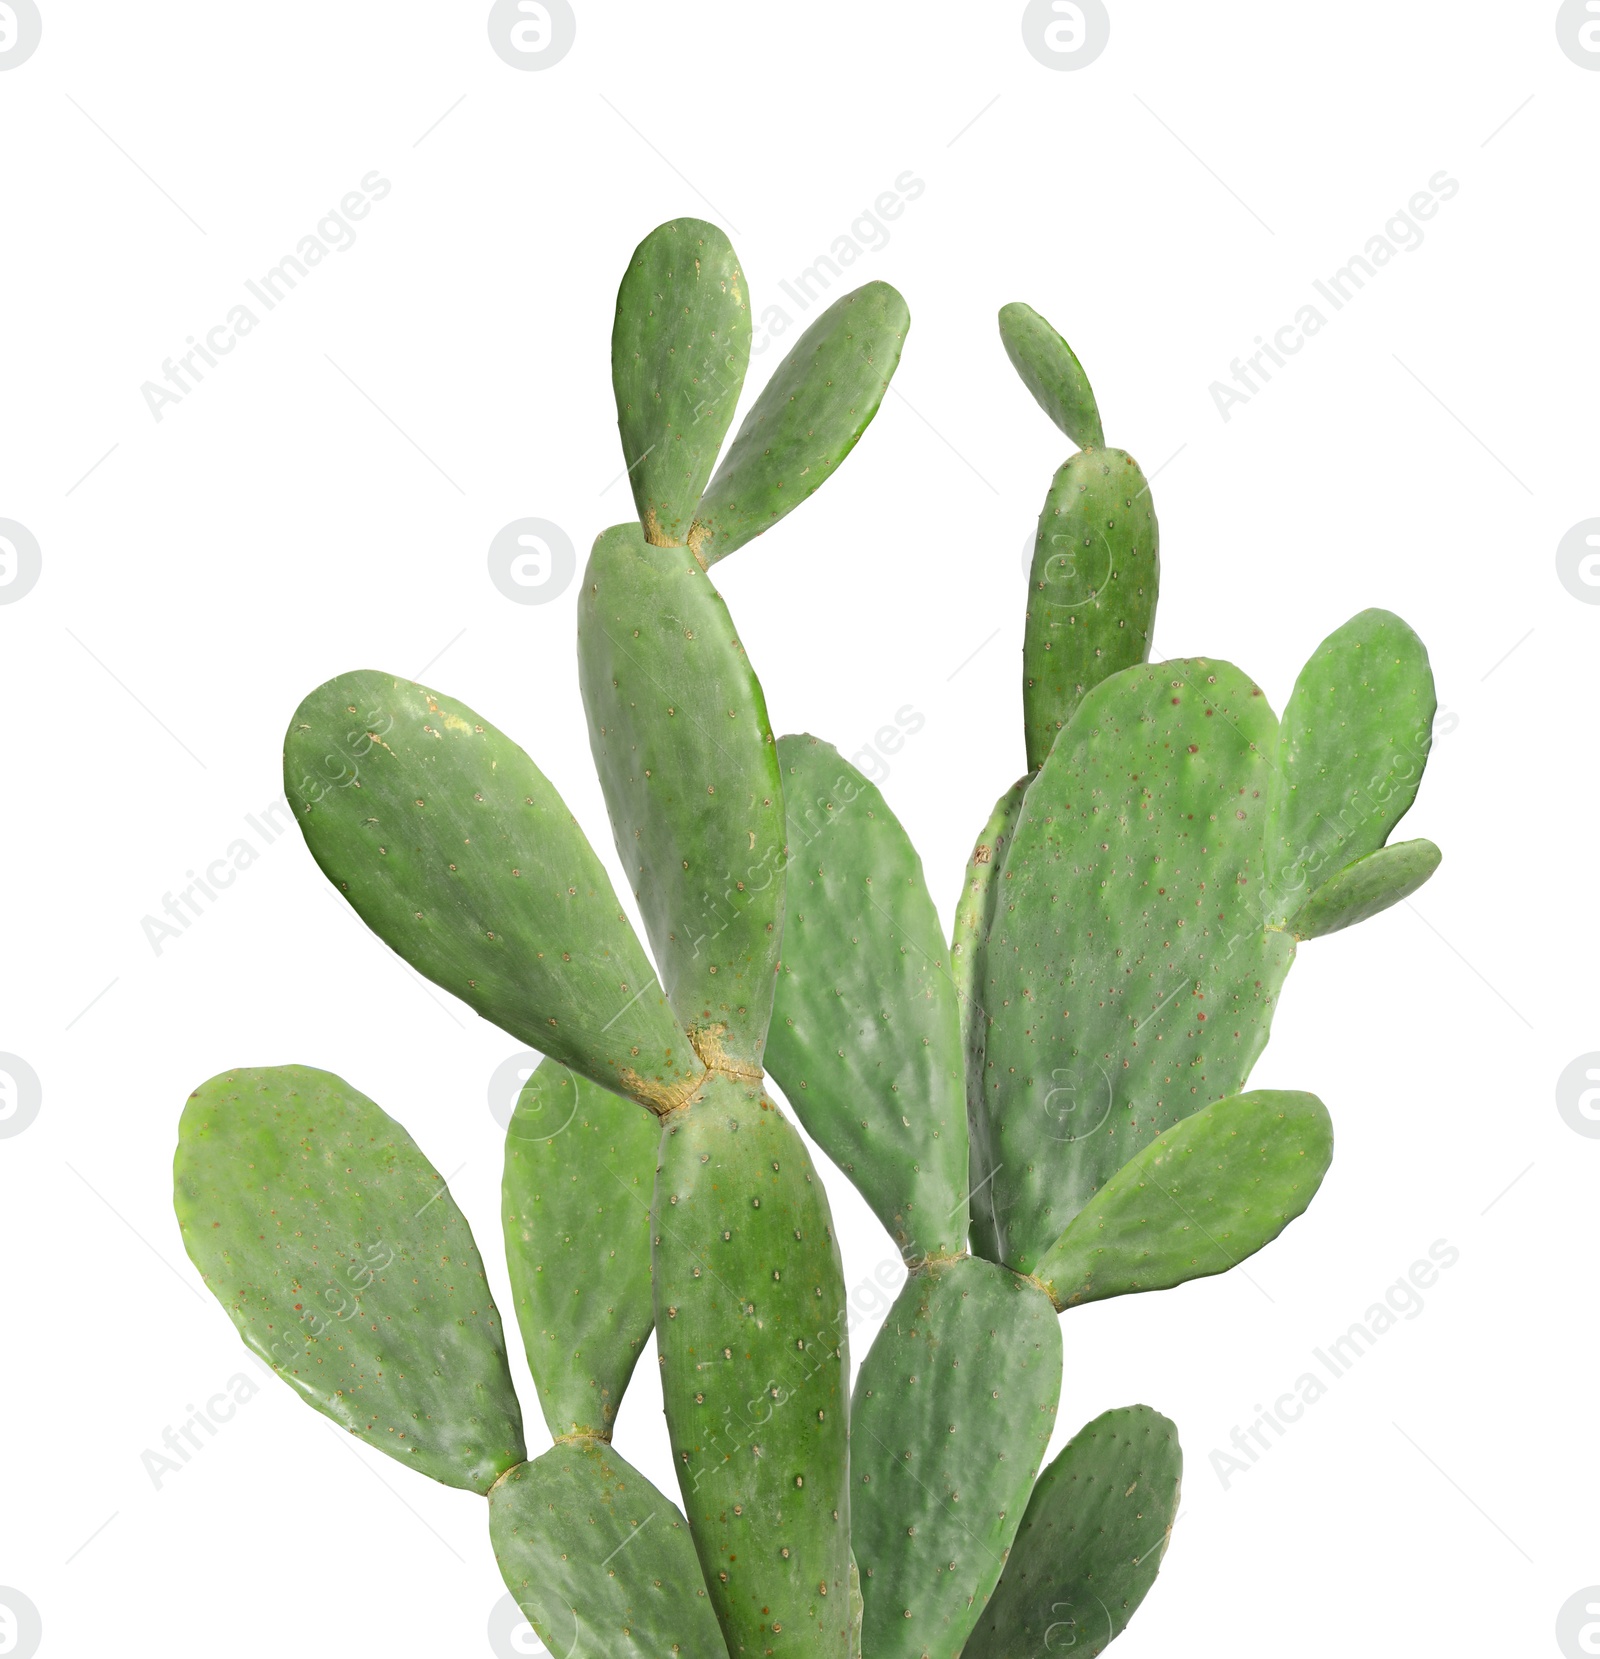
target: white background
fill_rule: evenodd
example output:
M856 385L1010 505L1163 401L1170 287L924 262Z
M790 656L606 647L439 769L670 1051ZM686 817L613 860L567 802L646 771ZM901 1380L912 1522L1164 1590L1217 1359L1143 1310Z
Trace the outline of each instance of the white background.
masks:
M41 1609L45 1654L489 1654L486 1621L501 1592L478 1498L432 1485L338 1432L257 1373L185 1258L169 1200L175 1125L189 1089L227 1065L304 1061L344 1074L411 1128L476 1226L501 1308L510 1307L496 1236L501 1142L485 1085L516 1044L414 978L336 902L291 832L157 956L140 925L278 794L281 730L309 687L352 666L426 674L523 740L616 868L576 690L573 597L517 606L488 581L488 541L516 516L555 520L579 547L630 512L610 405L608 346L615 285L634 242L661 219L696 213L731 230L759 312L805 269L908 169L926 188L848 275L894 281L915 317L895 394L836 480L717 572L782 730L809 728L853 752L907 704L926 717L886 779L948 921L977 826L1021 766L1022 549L1065 444L1012 376L993 314L1026 298L1071 338L1097 386L1109 438L1155 469L1165 568L1155 654L1211 653L1246 665L1278 708L1318 639L1366 605L1399 610L1429 643L1446 718L1407 834L1437 839L1445 864L1412 904L1302 951L1256 1083L1316 1089L1335 1115L1339 1154L1313 1210L1243 1272L1070 1313L1057 1443L1106 1406L1144 1400L1177 1419L1188 1455L1183 1509L1162 1574L1119 1654L1556 1653L1556 1610L1600 1574L1593 1411L1599 1146L1561 1120L1555 1079L1600 1039L1593 950L1597 610L1556 580L1561 535L1597 513L1594 170L1600 83L1560 52L1551 1L1298 6L1113 0L1110 48L1076 73L1045 69L1023 47L1020 3L775 7L580 0L577 46L559 66L519 73L490 51L484 6L44 3L43 45L0 84L0 514L27 525L44 552L37 588L0 612L5 777L0 1041L43 1079L38 1120L0 1145L0 1577ZM376 168L391 194L189 397L154 420L139 389ZM1224 1489L1209 1458L1440 1238L1460 1262L1273 1450ZM1222 420L1209 390L1442 169L1460 192L1260 395ZM259 1391L180 1473L154 1487L140 1454L241 1372ZM672 1490L652 1348L624 1408L618 1448ZM852 1285L895 1257L884 1233L830 1167ZM519 1351L532 1448L545 1443ZM780 355L753 358L747 400Z

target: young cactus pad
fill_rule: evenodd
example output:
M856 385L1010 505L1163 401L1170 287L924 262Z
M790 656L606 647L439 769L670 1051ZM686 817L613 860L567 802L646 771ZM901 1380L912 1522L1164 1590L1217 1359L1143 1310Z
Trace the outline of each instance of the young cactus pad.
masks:
M1266 869L1273 919L1292 928L1299 912L1342 875L1365 865L1386 875L1362 881L1362 905L1369 906L1387 890L1385 908L1419 887L1439 860L1430 842L1414 843L1401 859L1385 859L1387 837L1415 800L1430 745L1436 702L1427 653L1415 633L1393 613L1375 609L1361 613L1325 639L1300 674L1285 712L1271 794Z
M1023 302L1004 305L999 314L1000 336L1010 362L1041 408L1080 450L1098 449L1104 445L1101 418L1089 380L1072 348L1038 312Z
M1123 1165L1073 1220L1035 1266L1033 1276L1059 1309L1122 1294L1169 1288L1193 1279L1226 1271L1265 1246L1309 1206L1332 1160L1332 1123L1323 1104L1310 1094L1262 1090L1211 1104L1183 1120Z
M654 1116L546 1058L523 1088L507 1131L502 1189L502 1222L513 1300L531 1370L551 1436L609 1438L620 1401L654 1324L649 1221L660 1127Z
M1037 770L1084 695L1110 673L1146 661L1159 584L1159 532L1147 482L1134 458L1119 450L1099 449L1075 453L1057 472L1041 513L1031 571L1024 648L1024 716L1029 770Z
M880 791L819 737L775 734L760 683L710 569L809 497L850 452L880 407L910 326L900 294L875 281L833 302L775 367L728 444L751 352L750 294L735 251L715 225L677 218L637 245L621 282L611 348L618 428L638 518L596 538L577 601L578 665L590 741L618 857L650 943L641 944L598 856L551 783L515 741L456 698L380 672L341 673L304 698L284 741L285 786L314 859L356 913L418 973L539 1054L508 1125L500 1206L513 1306L552 1446L529 1458L503 1330L471 1230L438 1172L398 1123L346 1081L306 1066L235 1068L200 1086L183 1111L174 1175L184 1246L251 1349L319 1412L423 1475L487 1496L489 1535L506 1584L549 1651L578 1659L988 1659L1105 1649L1151 1589L1175 1519L1182 1460L1174 1425L1145 1405L1103 1413L1044 1468L1064 1375L1060 1317L1091 1301L1170 1288L1223 1272L1268 1246L1311 1203L1333 1156L1332 1118L1313 1094L1244 1088L1298 944L1379 914L1432 875L1438 848L1388 837L1417 794L1435 706L1426 651L1397 616L1363 611L1312 654L1279 721L1248 674L1214 658L1149 662L1160 574L1156 511L1136 460L1107 445L1088 376L1054 327L1021 303L1000 313L1002 344L1030 392L1075 447L1053 475L1039 521L1024 637L1021 742L1027 772L993 806L965 876L948 947L911 839ZM851 1386L846 1281L822 1173L766 1081L767 1066L803 1125L883 1224L908 1277ZM681 1508L610 1444L627 1387L652 1334Z
M877 788L827 744L808 736L790 736L778 742L788 818L788 917L767 1061L804 1126L854 1181L909 1262L961 1253L967 1230L967 1136L956 996L937 917L914 848Z
M226 1072L196 1089L184 1112L174 1173L175 1203L187 1252L249 1346L314 1408L387 1454L446 1484L484 1493L525 1455L520 1410L508 1370L502 1329L470 1230L439 1174L397 1122L333 1074L296 1066Z
M1148 1407L1137 1406L1105 1413L1080 1431L1040 1478L1017 1533L996 1594L985 1610L965 1651L969 1659L1011 1659L1012 1655L1073 1651L1095 1656L1120 1634L1154 1582L1177 1515L1183 1461L1174 1424Z
M558 1443L540 1457L516 1466L490 1492L489 1532L504 1579L551 1654L698 1655L720 1659L727 1651L700 1573L684 1519L673 1504L607 1444L596 1439Z
M682 545L734 413L750 354L751 330L748 296L733 248L718 226L687 218L658 227L636 249L620 287L612 341L612 369L619 433L643 533L655 545Z
M579 601L579 665L592 749L610 809L619 855L629 869L674 1010L707 1065L723 1055L759 1072L772 1003L774 970L783 917L783 803L776 753L762 694L721 597L687 550L653 548L631 524L605 532L594 545Z
M321 868L366 923L417 970L510 1033L595 1081L657 1106L690 1089L700 1069L597 858L556 791L517 745L462 702L380 673L352 673L327 682L301 703L285 741L285 785L308 846Z
M902 297L887 283L873 282L838 299L804 332L751 409L698 508L687 540L697 559L708 567L761 533L811 495L850 453L876 414L900 359L911 317Z
M928 1263L911 1275L859 1372L853 1402L852 1444L856 1554L866 1578L865 1652L886 1657L960 1652L975 1615L992 1592L1054 1427L1062 1376L1062 1341L1054 1307L1035 1285L995 1264L968 1256L955 1261Z

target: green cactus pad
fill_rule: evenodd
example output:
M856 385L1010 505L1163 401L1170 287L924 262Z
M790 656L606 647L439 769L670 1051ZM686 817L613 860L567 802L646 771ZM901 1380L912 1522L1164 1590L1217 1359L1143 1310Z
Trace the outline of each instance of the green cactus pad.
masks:
M1148 484L1134 459L1121 450L1097 448L1076 453L1056 472L1040 516L1031 570L1025 633L1023 696L1029 770L1042 766L1057 737L1086 693L1116 671L1146 661L1159 587L1159 531Z
M804 1127L851 1178L908 1260L965 1249L967 1160L964 1072L957 997L937 914L927 892L919 857L877 788L827 744L802 734L778 742L788 825L785 932L767 1063Z
M618 850L633 884L673 1007L708 1062L713 1041L741 1063L759 1065L770 1018L783 912L784 807L774 739L760 688L720 595L687 551L649 547L635 525L607 530L593 547L579 604L579 668L593 754L606 795Z
M284 776L289 800L316 863L369 926L416 970L516 1037L602 1084L661 1108L682 1095L700 1071L604 871L559 794L522 750L463 703L389 675L361 670L327 681L301 703L285 739Z
M1363 611L1324 640L1302 670L1284 714L1271 809L1267 866L1274 922L1281 923L1326 881L1380 849L1414 800L1429 751L1436 701L1428 655L1421 641L1400 618L1382 609Z
M503 1229L514 1303L527 1357L548 1426L555 1437L585 1433L609 1440L618 1406L653 1324L649 1216L660 1130L657 1118L548 1059L533 1072L521 1094L507 1132L502 1190Z
M1277 993L1294 953L1292 937L1262 928L1262 847L1277 723L1260 690L1233 666L1219 661L1184 659L1125 670L1089 693L1029 790L1002 874L1002 888L981 957L977 1002L986 1017L969 1050L969 1096L989 1122L996 1216L1005 1263L1026 1273L1106 1180L1158 1135L1205 1104L1237 1093L1266 1040Z
M852 1553L850 1568L850 1604L851 1614L849 1644L850 1659L862 1659L862 1631L864 1616L864 1602L861 1591L859 1569Z
M982 942L990 924L1004 862L1028 786L1033 780L1030 772L1001 795L980 834L968 862L965 885L958 902L950 952L960 1001L963 1041L967 1041L973 1021L977 966Z
M1066 1652L1092 1659L1119 1636L1154 1583L1176 1517L1182 1474L1182 1456L1174 1424L1144 1405L1108 1411L1079 1431L1039 1479L1016 1537L1003 1576L966 1649L967 1659L1016 1659L1020 1655Z
M503 1580L549 1653L580 1659L603 1655L608 1659L725 1659L726 1653L685 1522L675 1505L608 1445L581 1440L554 1446L537 1459L510 1470L490 1492L490 1534Z
M999 323L1002 342L1014 368L1044 412L1079 448L1099 448L1104 442L1101 420L1089 379L1069 345L1043 317L1026 303L1014 302L1000 308Z
M681 545L735 412L750 353L751 329L748 294L735 252L720 228L692 217L660 225L636 247L619 290L612 340L612 376L625 461L644 533L653 544Z
M903 297L887 283L871 282L838 299L810 325L775 371L743 422L698 508L687 540L707 567L756 537L808 498L846 458L876 414L898 364L911 318Z
M665 1120L653 1213L656 1320L665 1409L685 1505L702 1568L731 1653L841 1659L850 1651L847 1319L840 1260L825 1192L798 1133L755 1085L714 1073L693 1103Z
M1326 1109L1315 1096L1300 1092L1256 1091L1214 1103L1176 1124L1111 1177L1037 1263L1033 1273L1059 1309L1134 1292L1159 1290L1230 1269L1271 1242L1309 1206L1332 1160L1334 1132Z
M1431 841L1421 839L1388 845L1349 866L1320 886L1288 920L1286 927L1299 941L1327 935L1366 920L1408 897L1427 881L1442 860L1440 849Z
M174 1203L188 1254L250 1348L313 1407L369 1444L437 1481L482 1493L525 1455L520 1411L508 1370L502 1328L469 1227L439 1174L400 1125L354 1088L330 1073L303 1066L237 1069L214 1077L195 1091L184 1108L174 1166Z
M969 1257L928 1266L910 1277L860 1370L853 1397L851 1450L854 1541L865 1601L864 1650L875 1659L955 1659L996 1582L1052 1433L1062 1373L1062 1337L1052 1304L1036 1287L995 1264Z
M978 838L968 863L966 884L958 901L950 956L960 1005L963 1052L971 1052L982 942L988 933L1005 858L1027 789L1033 778L1030 773L1002 794ZM990 1260L999 1260L999 1247L990 1188L994 1166L987 1114L969 1104L969 1197L971 1246L974 1254Z

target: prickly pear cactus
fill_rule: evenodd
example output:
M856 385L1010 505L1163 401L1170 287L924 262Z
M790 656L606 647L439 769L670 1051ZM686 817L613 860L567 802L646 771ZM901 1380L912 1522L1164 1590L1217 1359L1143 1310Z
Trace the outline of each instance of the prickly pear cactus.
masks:
M587 839L549 781L515 741L454 697L377 672L349 672L312 691L289 724L285 782L310 853L341 895L413 968L546 1057L526 1084L507 1132L502 1214L514 1309L553 1447L529 1461L501 1325L470 1230L435 1170L398 1124L346 1082L299 1066L233 1071L202 1086L184 1113L176 1165L176 1205L189 1252L249 1344L315 1407L389 1454L440 1480L490 1495L490 1533L508 1585L547 1646L566 1654L859 1654L862 1599L851 1550L848 1355L842 1269L825 1190L806 1145L765 1087L763 1067L787 903L786 817L779 755L756 676L706 568L800 505L862 438L896 368L910 317L894 289L872 282L824 312L776 371L712 476L739 399L750 343L748 290L734 250L716 226L683 219L659 227L633 253L619 292L612 359L620 437L640 519L597 538L579 601L579 664L590 734L623 869L646 922L653 965ZM654 1328L682 1511L609 1446L617 1409ZM958 1198L965 1175L961 1112L952 1113L948 1188ZM958 1080L962 1053L948 1044L940 1064Z
M1330 1115L1312 1094L1243 1090L1298 942L1375 915L1421 885L1440 858L1430 842L1387 843L1421 780L1435 706L1425 651L1398 617L1368 611L1325 641L1300 677L1281 725L1254 681L1219 661L1147 662L1159 581L1158 528L1147 482L1132 456L1106 447L1090 381L1067 343L1027 305L1001 311L1001 340L1027 388L1078 448L1054 474L1040 517L1029 587L1021 697L1027 773L1001 795L977 838L947 953L920 920L931 907L911 844L876 790L816 738L781 738L789 819L789 906L768 1062L798 1115L887 1226L910 1267L909 1281L861 1366L852 1402L852 1516L870 1659L948 1659L1105 1648L1151 1588L1176 1515L1181 1458L1173 1425L1144 1406L1110 1412L1080 1432L1041 1476L1062 1370L1055 1315L1082 1303L1219 1274L1264 1247L1308 1207L1332 1159ZM949 1188L950 1158L966 1156L965 1193ZM960 1082L940 1059L956 1044L966 1057ZM968 1249L950 1244L951 1220L968 1222Z
M910 316L894 289L870 282L821 314L774 372L726 449L751 349L749 286L724 233L687 218L662 225L636 248L621 283L611 351L618 426L639 519L596 538L577 605L579 679L618 858L649 938L637 939L602 863L550 782L514 740L454 697L375 671L342 674L306 696L285 735L285 784L313 859L359 916L416 971L542 1054L507 1127L501 1213L514 1312L551 1445L530 1458L501 1321L467 1220L405 1129L348 1082L309 1067L235 1068L199 1087L182 1113L174 1199L188 1253L250 1347L312 1406L400 1463L488 1498L489 1535L506 1584L549 1649L566 1655L930 1659L1105 1648L1151 1588L1175 1518L1182 1461L1173 1424L1144 1405L1105 1412L1045 1467L1064 1368L1059 1315L1080 1304L1221 1273L1267 1245L1309 1205L1332 1159L1331 1118L1312 1094L1243 1090L1298 943L1364 920L1416 890L1440 859L1431 842L1387 840L1417 793L1434 711L1426 652L1398 617L1369 610L1331 635L1307 663L1280 722L1248 675L1214 659L1149 662L1159 575L1158 530L1147 482L1131 455L1105 447L1095 394L1067 342L1027 305L1001 311L1001 339L1026 386L1076 447L1050 481L1030 579L1021 697L1027 774L1001 796L978 839L948 946L911 840L878 790L818 737L779 736L711 567L806 500L861 440L897 367ZM909 1277L852 1386L842 1263L822 1176L766 1070L811 1138L856 1186L901 1253ZM653 1331L681 1508L611 1446L619 1405Z

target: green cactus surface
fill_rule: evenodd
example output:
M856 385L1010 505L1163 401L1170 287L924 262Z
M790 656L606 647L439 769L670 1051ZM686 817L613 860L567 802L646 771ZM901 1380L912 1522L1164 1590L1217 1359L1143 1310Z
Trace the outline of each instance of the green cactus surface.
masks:
M909 1260L965 1249L967 1154L964 1079L957 995L938 918L926 889L920 859L877 788L827 744L802 734L778 742L788 824L787 915L767 1064L808 1132L848 1174Z
M489 1494L490 1535L504 1581L550 1654L623 1659L656 1659L677 1654L703 1659L724 1659L726 1651L683 1518L676 1506L608 1445L584 1439L556 1445L540 1457L509 1470Z
M1270 801L1267 871L1273 921L1281 924L1326 882L1379 850L1414 801L1429 749L1437 701L1426 649L1408 625L1390 612L1373 609L1358 614L1321 643L1300 674L1283 716L1281 743Z
M326 682L300 704L285 739L284 772L287 795L315 861L370 928L415 969L515 1037L602 1084L659 1106L681 1096L700 1071L601 865L558 793L522 750L462 702L385 674L357 671Z
M1148 486L1138 464L1122 450L1097 448L1072 455L1056 473L1040 516L1031 570L1024 647L1023 701L1029 770L1038 770L1084 695L1116 671L1146 661L1159 587L1159 530Z
M1066 1652L1098 1655L1121 1633L1154 1582L1176 1518L1182 1475L1182 1457L1174 1424L1146 1406L1134 1406L1107 1412L1079 1431L1039 1479L1017 1533L1004 1574L965 1651L968 1659L1015 1659L1016 1655Z
M974 1025L968 1083L991 1127L994 1204L1004 1262L1026 1273L1106 1180L1165 1129L1211 1101L1236 1093L1266 1040L1278 989L1293 957L1293 939L1261 925L1265 807L1276 744L1276 721L1259 687L1226 662L1187 659L1123 671L1089 693L1030 788L1008 855L978 979L983 1028Z
M600 537L589 565L579 619L580 674L594 752L621 854L640 861L639 894L675 1007L707 1069L692 1097L664 1117L652 1221L654 1305L667 1420L686 1511L714 1606L732 1652L847 1654L850 1636L847 1352L842 1277L826 1196L798 1134L759 1087L785 907L784 802L776 751L761 692L714 587L689 554L647 547L632 528Z
M653 1212L655 1311L666 1415L692 1535L731 1654L824 1656L849 1654L850 1489L847 1321L841 1265L826 1197L803 1142L783 1114L751 1083L713 1073L694 1102L665 1120Z
M853 1522L865 1604L864 1651L878 1659L956 1659L997 1581L1053 1430L1062 1372L1062 1342L1054 1307L1036 1286L992 1263L966 1257L929 1264L910 1276L857 1377L853 1403L852 1447Z
M812 495L850 453L876 414L898 365L911 320L901 294L884 282L870 282L835 301L807 328L775 371L743 422L696 512L687 542L707 567L763 532Z
M1439 866L1442 856L1437 846L1424 838L1385 846L1348 866L1317 888L1284 924L1297 939L1306 940L1339 931L1383 912L1420 888Z
M592 749L610 809L619 854L629 870L673 1007L708 1065L718 1051L758 1068L771 1012L783 909L784 807L776 751L764 699L721 597L687 551L648 547L636 526L611 529L597 540L584 579L579 612L579 663Z
M555 1437L585 1434L609 1440L618 1407L653 1324L650 1217L660 1125L654 1115L546 1059L523 1088L507 1132L502 1190L503 1228L514 1303L527 1357L548 1426Z
M960 1006L964 1049L969 1042L976 1008L978 958L989 929L1000 884L999 877L1032 775L1026 775L1002 794L981 831L969 859L966 882L958 902L952 938L951 955Z
M1014 302L1003 307L998 315L1002 342L1013 367L1045 413L1080 448L1100 448L1104 442L1100 413L1087 376L1069 345L1039 313L1023 302Z
M733 249L720 228L692 217L660 225L636 247L619 290L612 340L612 375L624 458L644 534L653 544L682 545L734 414L750 354L751 330L748 293Z
M502 1328L471 1231L438 1172L397 1122L339 1077L307 1067L240 1068L214 1077L194 1092L183 1113L174 1168L174 1202L188 1254L250 1348L315 1409L377 1449L440 1482L482 1493L525 1455L520 1411L509 1374Z
M1328 1112L1314 1095L1282 1091L1258 1091L1214 1103L1177 1123L1115 1173L1037 1263L1033 1274L1059 1309L1132 1292L1167 1289L1192 1279L1227 1271L1272 1241L1308 1207L1331 1161L1334 1140Z
M862 1659L862 1629L864 1618L864 1602L861 1590L859 1569L852 1555L850 1571L850 1601L851 1613L849 1653L852 1659Z
M1281 724L1248 674L1209 656L1150 663L1162 555L1150 484L1126 450L1108 447L1088 376L1062 336L1029 305L1000 312L1003 347L1032 396L1077 449L1054 472L1036 532L1022 645L1022 777L996 801L965 867L948 945L911 837L874 783L817 737L776 737L760 681L712 569L809 498L850 453L881 407L910 329L904 299L873 281L821 308L733 427L753 344L750 293L734 247L715 225L680 217L640 241L620 283L611 346L618 427L638 519L598 535L576 596L578 684L615 850L650 948L565 802L519 744L457 699L382 672L340 674L303 699L283 743L286 793L315 863L404 964L537 1053L505 1134L501 1219L513 1306L552 1446L529 1459L501 1321L472 1234L445 1181L400 1125L338 1076L301 1066L232 1069L201 1085L182 1112L173 1197L188 1254L250 1348L320 1413L424 1476L482 1495L501 1576L549 1652L571 1659L1011 1659L1103 1652L1150 1591L1176 1519L1182 1460L1174 1425L1144 1405L1098 1416L1043 1471L1063 1381L1062 1314L1096 1300L1166 1289L1237 1267L1306 1211L1331 1164L1331 1118L1312 1093L1245 1089L1298 946L1376 915L1416 891L1441 861L1431 840L1388 841L1417 794L1436 707L1427 652L1398 616L1368 609L1325 638L1299 676ZM651 1335L681 1509L610 1445L623 1401ZM815 1145L852 1183L897 1246L851 1294ZM851 1318L907 1275L850 1388ZM1073 1389L1086 1391L1115 1317L1082 1314ZM948 816L973 768L953 765L930 811ZM971 725L1001 765L1000 721L978 708ZM553 607L522 647L547 655ZM810 548L850 531L816 516Z
M963 1053L974 1053L974 1021L981 1016L979 974L983 944L991 924L1006 855L1032 774L1021 779L1001 796L979 836L968 862L966 883L959 898L951 948L952 968L960 1004ZM1000 1260L1000 1248L992 1188L995 1161L989 1114L983 1110L981 1093L969 1091L968 1103L970 1239L973 1253L990 1260Z

